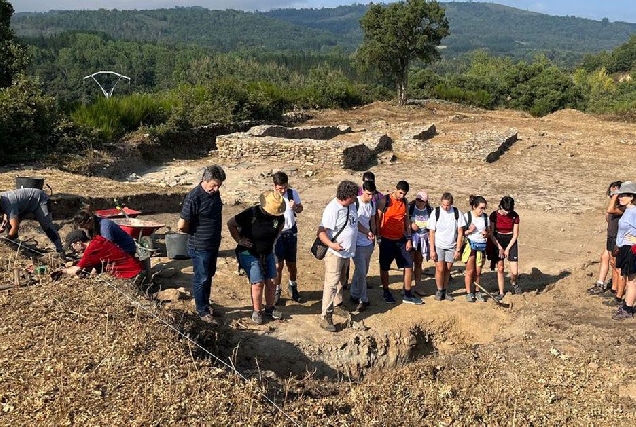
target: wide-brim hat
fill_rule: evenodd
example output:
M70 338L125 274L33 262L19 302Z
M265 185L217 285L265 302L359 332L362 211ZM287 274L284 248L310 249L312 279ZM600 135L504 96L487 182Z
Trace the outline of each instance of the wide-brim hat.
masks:
M286 208L286 204L284 199L281 194L273 190L269 190L264 192L260 196L260 205L263 211L270 215L274 216L278 216L284 214Z
M635 183L631 181L624 181L618 189L611 192L611 195L620 194L636 194L636 183Z
M68 251L73 243L81 241L81 242L85 242L90 240L84 231L84 230L80 229L76 229L68 233L65 239L65 249Z

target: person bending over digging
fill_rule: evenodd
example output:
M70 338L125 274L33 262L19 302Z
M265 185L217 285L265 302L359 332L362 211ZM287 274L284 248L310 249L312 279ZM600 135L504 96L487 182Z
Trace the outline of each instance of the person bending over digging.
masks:
M49 198L45 191L33 188L23 188L19 189L0 193L0 211L3 215L0 227L0 233L8 230L8 238L13 239L18 238L20 222L25 215L32 213L49 239L54 245L56 250L62 259L64 259L64 249L59 235L53 224Z
M125 252L117 245L101 236L95 236L91 241L83 230L78 229L70 232L66 237L66 249L83 255L77 265L65 268L52 273L51 276L54 280L58 279L64 274L71 276L85 274L89 274L108 273L117 278L124 279L135 279L135 283L141 284L145 278L144 266L140 261L131 255Z

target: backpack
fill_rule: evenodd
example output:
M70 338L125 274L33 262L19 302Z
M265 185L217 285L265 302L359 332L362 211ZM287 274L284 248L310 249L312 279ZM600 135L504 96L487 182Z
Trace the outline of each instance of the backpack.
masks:
M388 208L389 206L390 208L391 202L390 193L387 193L385 196L385 205L382 210L383 213L385 213ZM401 198L405 205L408 205L407 199L405 197Z
M415 201L413 201L409 203L409 211L408 209L409 218L411 218L413 216L415 208ZM432 208L430 205L426 205L425 209L424 209L430 217L430 215L433 209Z
M455 206L451 207L453 208L455 220L458 221L459 219L459 211ZM439 218L440 212L440 208L438 205L435 209L435 214L436 222Z
M468 210L467 215L467 222L465 226L464 225L464 230L467 230L472 222L472 214L470 210ZM484 211L484 213L482 213L481 217L484 218L485 224L487 224L487 215Z
M289 201L294 201L293 194L293 189L288 187L287 192L287 197ZM293 212L294 216L295 218L296 216L296 212Z

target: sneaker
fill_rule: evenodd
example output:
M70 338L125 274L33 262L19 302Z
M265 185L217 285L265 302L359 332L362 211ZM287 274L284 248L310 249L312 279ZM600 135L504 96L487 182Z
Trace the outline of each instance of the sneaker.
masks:
M419 305L420 305L423 303L421 299L418 297L411 294L410 296L408 295L404 295L402 301L404 303Z
M617 311L612 317L613 320L622 320L629 319L633 318L633 313L630 312L624 304L619 307Z
M207 313L201 316L200 315L200 320L213 326L218 326L219 324L217 320L215 319L211 313Z
M450 291L446 290L444 290L445 296L444 294L444 299L448 301L454 301L454 297L451 295Z
M254 323L258 325L259 325L263 324L263 317L261 312L259 311L253 311L251 318Z
M484 297L481 292L477 292L476 291L475 296L476 301L481 302L486 302L486 301Z
M384 290L383 295L383 297L386 303L393 304L397 303L393 296L389 290Z
M469 293L467 294L466 295L466 301L469 302L475 302L475 294L473 293Z
M293 300L298 303L302 302L296 285L292 285L291 282L288 286L288 289L292 299Z
M502 294L500 293L496 295L495 294L494 299L497 301L501 302L503 299L505 295L506 294Z
M265 308L263 314L267 317L271 318L273 320L279 320L283 318L283 313L275 309L275 307L271 307L269 308Z
M323 317L320 322L320 327L325 330L329 332L336 332L337 330L334 324L333 323L332 317L330 313L329 313Z
M445 297L445 292L442 290L437 290L435 296L435 300L440 301L444 299Z
M614 298L604 301L603 304L607 306L613 307L617 307L622 305L623 303L622 297L621 299L614 297Z
M281 291L282 291L280 286L277 286L275 292L274 304L275 306L280 304L281 295Z
M364 311L366 308L366 306L364 302L359 302L361 303L358 303L355 309L355 312L359 312L357 313Z
M603 287L597 284L596 284L585 291L590 295L601 295L604 291Z
M522 290L520 286L516 283L513 283L512 286L513 290L513 294L516 295L520 295L522 294Z
M350 312L343 307L341 303L340 305L335 305L333 308L333 312L339 316L347 318L350 316Z

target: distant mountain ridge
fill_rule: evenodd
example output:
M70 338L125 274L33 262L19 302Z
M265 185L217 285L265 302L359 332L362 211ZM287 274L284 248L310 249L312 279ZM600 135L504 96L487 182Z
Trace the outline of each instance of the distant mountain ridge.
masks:
M354 5L332 8L310 9L283 9L255 13L232 10L219 11L196 7L167 9L122 11L118 10L74 11L55 11L44 13L18 13L12 17L12 28L19 37L37 37L51 35L67 30L96 31L103 32L115 38L166 43L189 43L224 51L246 48L259 48L269 50L299 50L322 51L338 47L347 51L354 51L362 40L359 20L367 9L368 5ZM580 58L583 54L612 49L625 42L636 29L636 24L620 22L596 21L581 18L552 16L490 3L449 2L444 3L452 34L443 41L446 55L456 55L476 49L486 49L493 53L521 58L537 52L556 53L562 57Z

